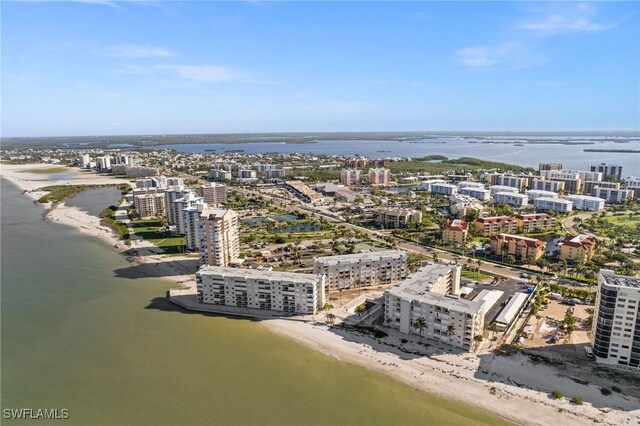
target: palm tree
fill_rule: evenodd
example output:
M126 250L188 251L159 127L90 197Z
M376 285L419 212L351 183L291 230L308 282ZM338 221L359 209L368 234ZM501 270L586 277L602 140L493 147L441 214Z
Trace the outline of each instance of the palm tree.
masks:
M450 324L447 328L447 335L448 335L450 339L452 335L455 334L455 326L452 324Z
M421 337L423 336L423 331L427 326L425 318L421 316L414 320L413 324L412 324L414 328L418 330Z
M483 340L484 339L482 335L475 335L474 337L474 341L476 344L476 349Z
M325 315L325 316L327 323L327 324L331 325L334 324L336 317L333 313L327 312Z
M494 339L495 335L495 334L498 330L498 327L496 323L494 321L493 324L492 322L488 328L492 333L492 340Z

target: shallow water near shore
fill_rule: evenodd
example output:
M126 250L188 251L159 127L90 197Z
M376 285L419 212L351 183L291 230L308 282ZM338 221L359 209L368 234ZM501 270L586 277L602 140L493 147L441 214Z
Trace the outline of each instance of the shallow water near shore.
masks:
M163 296L172 283L161 279L140 278L139 267L127 262L111 247L99 239L85 236L67 227L42 221L42 210L10 183L2 179L2 281L1 408L69 409L69 419L57 423L85 425L176 425L209 424L234 425L275 424L287 425L362 424L443 425L502 424L502 420L482 411L416 390L379 373L338 361L269 332L255 322L182 312L169 304ZM2 420L2 424L27 424L31 422Z

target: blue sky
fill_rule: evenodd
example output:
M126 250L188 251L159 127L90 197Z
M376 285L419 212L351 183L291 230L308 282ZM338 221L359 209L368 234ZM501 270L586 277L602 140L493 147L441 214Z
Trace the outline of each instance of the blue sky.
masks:
M120 2L88 0L62 3L39 1L2 2L2 136L116 135L121 134L352 131L489 130L640 130L640 3L460 2Z

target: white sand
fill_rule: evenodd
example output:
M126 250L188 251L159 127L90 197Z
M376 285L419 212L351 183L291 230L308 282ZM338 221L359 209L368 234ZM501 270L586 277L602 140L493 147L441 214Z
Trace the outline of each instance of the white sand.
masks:
M560 377L557 370L541 364L531 364L523 354L510 357L500 356L444 353L427 357L405 354L391 346L379 343L367 337L344 334L348 339L332 331L326 326L317 322L306 322L275 319L260 322L268 329L317 350L341 360L383 372L414 387L482 408L522 424L575 426L597 423L612 425L640 425L640 400L618 394L602 396L597 386L579 384L566 377ZM187 259L193 263L193 258L177 257L155 254L158 249L150 243L133 236L130 248L115 237L109 229L101 225L99 219L77 208L66 206L62 203L47 214L52 221L73 227L83 233L100 237L122 252L132 248L138 251L139 256L127 258L132 262L145 265L144 274L166 278L185 287L195 288L192 266L185 266ZM0 165L0 174L27 192L51 184L92 184L123 183L121 180L71 169L72 178L61 181L47 180L45 175L20 172L27 169L46 168L52 165ZM583 406L576 406L567 399L555 400L548 397L551 389L560 389L567 397L580 396L586 401ZM36 200L42 193L26 192Z

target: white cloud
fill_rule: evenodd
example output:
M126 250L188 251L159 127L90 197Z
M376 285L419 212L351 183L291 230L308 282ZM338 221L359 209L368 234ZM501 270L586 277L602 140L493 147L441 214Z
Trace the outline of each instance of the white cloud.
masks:
M464 66L475 68L487 68L500 67L510 69L520 69L540 65L545 62L545 58L541 55L537 53L529 51L524 45L518 42L505 42L500 44L470 46L459 50L455 52L458 59Z
M229 67L209 64L199 65L164 64L151 66L130 65L116 71L120 74L142 75L157 74L164 74L184 80L192 81L202 83L219 83L228 81L239 80L250 82L260 82L252 79L249 73Z
M145 45L123 44L115 45L108 46L101 51L100 52L101 55L110 57L131 58L140 58L163 57L169 57L174 55L173 52L165 48L153 46Z
M121 7L117 1L105 0L66 0L74 3L80 3L97 5L110 7L116 9L120 9ZM20 2L31 3L39 3L52 2L56 0L16 0Z
M567 9L546 15L540 19L520 22L514 25L515 29L526 31L541 36L550 36L568 33L590 33L604 31L614 27L619 23L605 23L596 21L596 11L592 4L580 3Z

